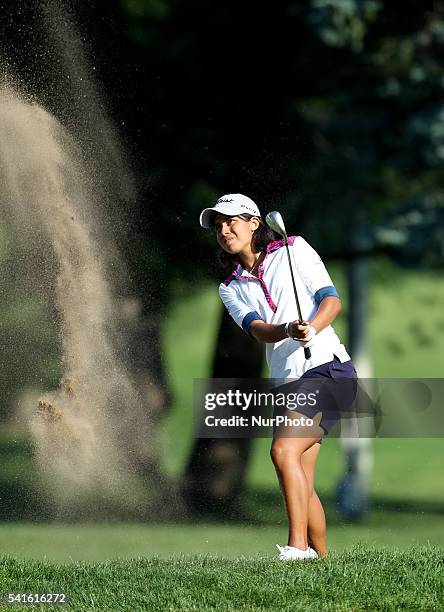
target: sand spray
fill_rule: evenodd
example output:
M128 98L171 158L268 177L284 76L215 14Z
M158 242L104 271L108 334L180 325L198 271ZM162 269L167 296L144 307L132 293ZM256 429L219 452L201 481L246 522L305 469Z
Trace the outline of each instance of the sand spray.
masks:
M155 442L149 416L149 399L141 393L120 357L125 352L124 339L118 330L120 314L106 257L110 240L101 243L100 218L94 209L101 195L94 191L94 179L78 144L56 118L36 101L19 92L9 81L0 85L0 206L4 215L28 242L43 242L48 255L46 264L52 273L46 277L49 292L53 283L64 376L59 390L40 397L38 406L30 407L26 415L35 444L36 456L59 514L66 517L75 508L90 508L100 500L103 506L142 515L154 497L150 487L159 486L159 482L142 481L134 471L134 464L155 465Z

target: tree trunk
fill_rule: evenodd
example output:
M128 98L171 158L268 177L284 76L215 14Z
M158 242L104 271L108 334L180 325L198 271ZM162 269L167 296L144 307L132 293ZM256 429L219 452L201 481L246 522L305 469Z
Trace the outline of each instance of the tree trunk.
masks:
M251 448L251 439L196 439L196 441L184 474L182 489L185 502L190 512L230 515L238 509L238 501L243 485ZM241 331L224 307L215 350L212 372L212 378L259 378L262 372L263 356L263 346Z

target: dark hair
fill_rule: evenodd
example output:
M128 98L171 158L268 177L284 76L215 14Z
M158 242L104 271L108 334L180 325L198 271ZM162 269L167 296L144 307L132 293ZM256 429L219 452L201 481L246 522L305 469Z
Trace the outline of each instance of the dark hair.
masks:
M257 252L265 251L269 243L277 239L278 237L261 219L258 227L255 231L252 237L252 247ZM236 255L231 254L220 248L217 254L218 262L224 272L228 273L232 271L237 264L242 263ZM237 215L245 220L253 219L253 215L241 214L243 215Z

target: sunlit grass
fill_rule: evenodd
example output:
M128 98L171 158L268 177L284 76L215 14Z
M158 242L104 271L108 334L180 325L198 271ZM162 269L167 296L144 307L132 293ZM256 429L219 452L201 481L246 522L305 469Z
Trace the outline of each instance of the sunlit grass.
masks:
M222 610L226 611L285 610L437 610L443 608L442 573L442 553L427 546L406 551L384 550L359 545L345 553L336 553L323 560L296 562L282 562L258 555L231 559L206 555L174 557L168 560L139 558L130 560L119 560L93 564L81 563L65 565L25 561L4 557L0 559L0 580L3 592L64 593L69 597L69 610L127 610L133 612L141 610ZM45 606L49 611L58 607Z

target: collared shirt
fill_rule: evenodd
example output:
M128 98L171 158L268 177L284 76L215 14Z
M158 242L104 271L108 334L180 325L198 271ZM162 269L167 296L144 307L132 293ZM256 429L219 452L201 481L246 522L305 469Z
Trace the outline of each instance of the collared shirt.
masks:
M265 257L259 266L257 277L244 270L240 263L219 287L220 297L234 321L248 333L252 320L259 319L271 324L281 324L298 319L296 304L284 240L276 240L268 245ZM307 360L301 344L290 337L275 343L266 343L266 356L271 378L283 379L288 378L300 378L307 370L332 360L335 354L343 363L351 358L330 324L316 335L314 344L310 346L311 358ZM331 279L319 255L301 236L289 236L288 240L295 281L303 318L307 321L314 316L322 299L330 295L338 296Z

